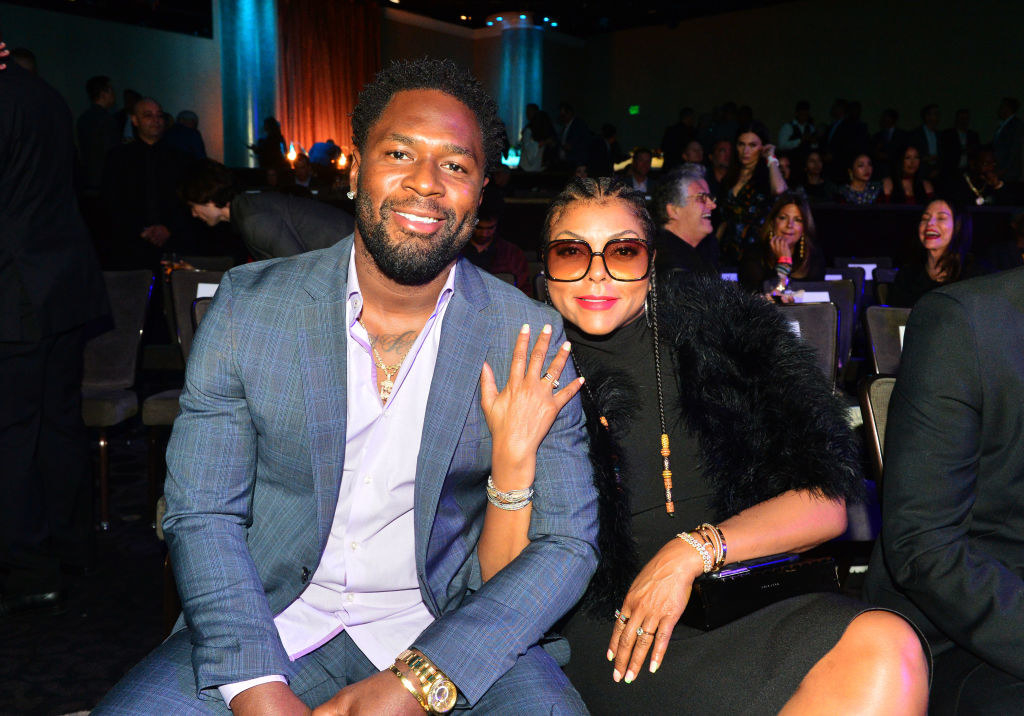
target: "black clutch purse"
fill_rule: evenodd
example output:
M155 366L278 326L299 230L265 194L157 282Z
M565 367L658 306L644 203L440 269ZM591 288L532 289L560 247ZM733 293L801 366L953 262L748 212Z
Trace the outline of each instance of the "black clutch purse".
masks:
M779 554L729 565L716 572L705 574L695 580L689 602L680 620L684 624L707 631L721 626L771 604L787 598L813 592L839 592L839 584L836 563L829 557L801 559L799 554Z

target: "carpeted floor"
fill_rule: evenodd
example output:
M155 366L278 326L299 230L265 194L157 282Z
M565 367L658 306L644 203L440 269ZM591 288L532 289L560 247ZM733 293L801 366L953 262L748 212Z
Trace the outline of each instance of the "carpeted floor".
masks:
M0 714L37 714L46 716L90 710L114 683L163 638L162 596L164 547L152 529L153 514L147 505L146 450L143 427L135 420L110 434L112 529L97 534L97 568L93 575L68 577L66 609L60 614L24 613L0 620Z

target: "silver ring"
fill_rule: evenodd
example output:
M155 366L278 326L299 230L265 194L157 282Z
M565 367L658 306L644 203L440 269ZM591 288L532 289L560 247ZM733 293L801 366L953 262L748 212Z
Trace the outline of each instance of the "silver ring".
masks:
M621 624L625 625L628 620L629 620L629 616L622 614L620 610L615 610L615 619L619 621Z
M546 380L550 382L553 390L557 390L560 385L558 380L553 377L550 373L547 372L546 371L542 377L542 380Z
M638 637L643 637L646 633L642 626L637 628L636 633Z

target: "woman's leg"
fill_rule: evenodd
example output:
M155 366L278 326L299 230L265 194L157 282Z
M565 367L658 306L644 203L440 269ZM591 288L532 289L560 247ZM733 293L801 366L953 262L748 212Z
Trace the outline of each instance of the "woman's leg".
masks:
M813 666L783 710L781 714L826 714L847 713L870 714L926 714L928 698L928 663L918 634L908 622L898 615L888 611L868 611L852 620L838 643Z

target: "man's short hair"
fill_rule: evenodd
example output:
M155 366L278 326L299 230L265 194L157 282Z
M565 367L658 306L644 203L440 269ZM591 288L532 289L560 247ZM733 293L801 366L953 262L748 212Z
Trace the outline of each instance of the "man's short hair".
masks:
M633 151L632 157L634 160L641 155L645 154L653 158L653 152L650 148L646 147L638 147Z
M194 126L198 124L198 116L194 111L188 110L184 110L179 112L176 117L176 121L181 124L188 124Z
M685 163L672 169L663 180L656 195L654 207L657 221L663 226L668 220L667 205L685 206L687 202L688 187L696 181L706 179L706 170L703 165L694 163Z
M926 117L930 111L939 109L939 105L933 103L924 106L920 111L920 115L922 122L926 119Z
M423 57L412 61L393 61L385 68L359 93L358 100L352 115L353 144L363 153L371 127L376 123L396 93L419 89L436 90L447 94L467 106L475 115L482 134L487 172L493 170L500 162L507 139L504 123L499 118L497 104L483 86L475 77L450 60Z
M240 190L230 169L218 162L211 159L204 159L189 166L178 189L178 196L183 202L204 205L211 202L217 207L221 208L226 207Z
M96 102L105 91L112 90L111 81L109 77L100 75L89 78L86 83L86 92L91 102Z

